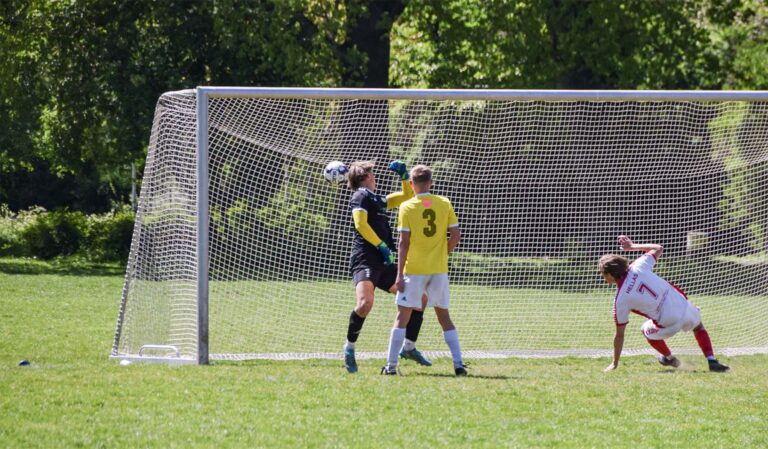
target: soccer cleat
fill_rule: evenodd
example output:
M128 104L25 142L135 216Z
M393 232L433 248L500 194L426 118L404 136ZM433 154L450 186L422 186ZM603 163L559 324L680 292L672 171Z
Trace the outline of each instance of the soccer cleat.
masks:
M666 366L670 366L676 368L680 367L681 361L671 354L669 357L663 355L658 357L658 360L661 365Z
M349 373L357 373L358 369L356 362L354 349L344 349L344 357L345 367Z
M409 351L404 348L399 353L400 358L412 360L423 366L432 366L432 362L427 359L415 348Z
M398 375L397 367L390 367L389 365L385 365L381 370L380 374L385 375Z
M721 364L716 360L712 359L714 360L708 360L709 370L713 372L725 372L731 369L727 366Z
M468 374L466 369L467 367L467 365L463 364L461 365L463 366L455 367L455 375L460 377L463 376L467 376Z

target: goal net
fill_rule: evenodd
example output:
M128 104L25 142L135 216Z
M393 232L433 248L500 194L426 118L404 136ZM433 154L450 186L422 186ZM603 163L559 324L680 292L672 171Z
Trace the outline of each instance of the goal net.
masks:
M373 160L379 194L399 190L399 180L385 168L392 159L428 164L435 171L433 192L451 198L462 229L462 242L450 258L451 310L466 357L609 355L612 349L614 288L605 284L596 267L600 255L619 252L615 237L624 233L638 242L655 242L666 248L655 272L681 287L701 312L718 354L768 352L768 101L766 92L457 91L326 89L201 88L164 94L157 104L113 348L112 357L201 363L256 358L340 358L356 293L348 270L353 229L349 205L351 190L325 181L322 168L330 161ZM379 291L357 344L359 357L384 357L395 312L393 295ZM428 309L417 346L433 358L448 354L435 315ZM639 330L643 317L631 316L624 353L651 353ZM700 352L691 333L680 333L669 341L676 352Z

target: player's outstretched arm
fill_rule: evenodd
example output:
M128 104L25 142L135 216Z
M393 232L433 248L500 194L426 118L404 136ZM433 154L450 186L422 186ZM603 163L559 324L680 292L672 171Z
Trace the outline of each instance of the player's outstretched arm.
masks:
M386 244L376 233L367 222L367 213L363 210L355 210L353 213L353 219L355 228L366 241L378 249L382 256L385 265L392 265L394 262L394 256Z
M389 164L388 169L394 172L401 180L402 186L402 190L397 192L392 193L387 196L387 207L391 209L396 207L405 201L415 196L409 181L409 174L405 163L396 159Z
M655 259L659 259L663 252L663 246L656 244L652 243L644 244L637 244L633 242L630 238L625 235L619 235L618 238L618 242L621 248L625 251L643 251L652 255Z
M615 370L618 366L624 343L625 335L626 324L616 325L616 332L614 338L614 349L613 360L611 364L602 371L609 372Z

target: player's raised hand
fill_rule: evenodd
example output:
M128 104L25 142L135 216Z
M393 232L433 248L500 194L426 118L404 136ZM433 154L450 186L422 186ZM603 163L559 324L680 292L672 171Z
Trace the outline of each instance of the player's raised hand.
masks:
M401 180L405 181L409 179L409 174L407 170L406 164L402 161L398 160L394 160L389 164L388 169L394 172L400 176Z
M632 249L633 245L633 243L631 239L625 235L621 235L619 236L618 237L618 242L620 246L624 251L628 251Z
M394 255L387 245L382 241L377 247L382 256L384 260L384 265L388 266L394 264L395 260Z

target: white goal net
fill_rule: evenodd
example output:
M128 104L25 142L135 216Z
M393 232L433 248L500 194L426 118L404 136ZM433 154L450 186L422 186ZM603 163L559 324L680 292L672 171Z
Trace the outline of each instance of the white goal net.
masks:
M614 287L606 285L596 269L599 256L618 252L617 234L666 246L656 272L683 289L700 309L717 353L768 352L768 95L763 92L652 92L464 91L202 88L162 95L157 106L112 353L113 357L201 362L223 359L341 357L349 315L356 300L348 264L353 228L349 203L351 191L325 181L322 168L330 161L375 160L378 194L399 190L399 180L385 168L392 159L428 164L434 169L434 192L451 198L462 228L462 241L450 259L451 311L467 358L503 356L608 355L612 347ZM362 357L384 357L395 312L393 295L379 290L356 347ZM433 358L446 348L433 312L427 310L417 346ZM651 352L639 330L644 318L632 315L624 352ZM669 342L676 352L700 352L691 333L680 333Z

